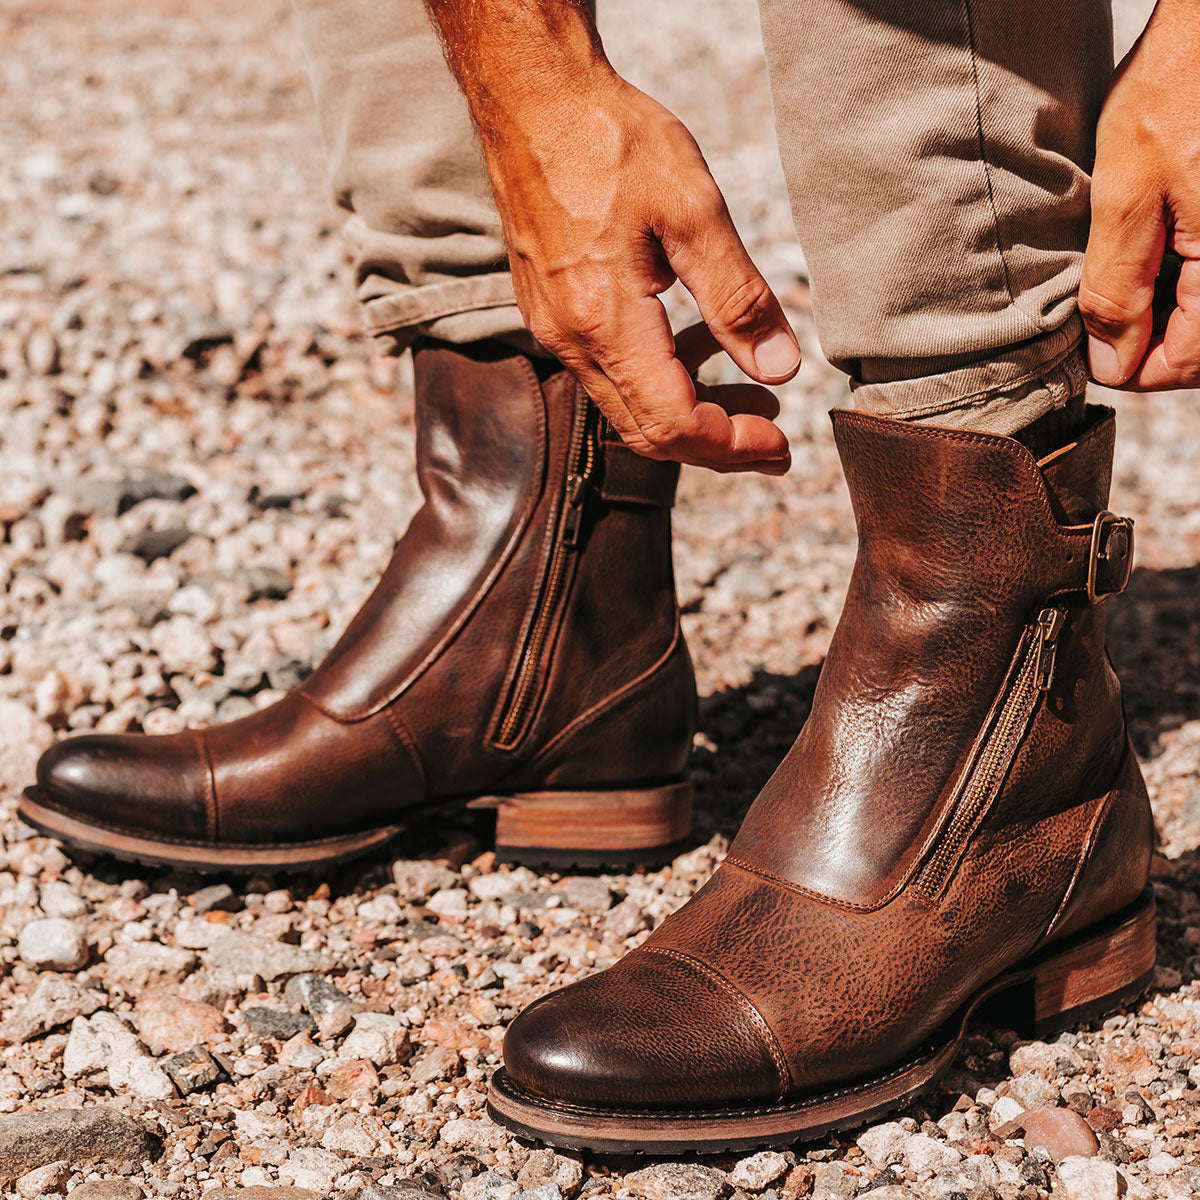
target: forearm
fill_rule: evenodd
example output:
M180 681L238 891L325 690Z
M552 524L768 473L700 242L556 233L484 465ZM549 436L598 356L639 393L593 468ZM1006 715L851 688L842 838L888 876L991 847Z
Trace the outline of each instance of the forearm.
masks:
M544 121L555 121L558 100L571 91L593 88L598 79L612 75L587 1L579 0L426 0L426 5L443 38L447 59L459 82L487 146L491 142L508 137L534 113Z

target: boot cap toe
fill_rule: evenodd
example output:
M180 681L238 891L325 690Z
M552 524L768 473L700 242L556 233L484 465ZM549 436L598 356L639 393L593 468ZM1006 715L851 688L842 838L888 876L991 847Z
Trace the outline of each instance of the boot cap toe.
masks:
M783 1066L769 1029L745 998L716 973L680 954L642 949L606 971L544 997L520 1014L506 1033L503 1050L507 1075L522 1089L550 1101L585 1106L676 1108L778 1100L787 1088Z

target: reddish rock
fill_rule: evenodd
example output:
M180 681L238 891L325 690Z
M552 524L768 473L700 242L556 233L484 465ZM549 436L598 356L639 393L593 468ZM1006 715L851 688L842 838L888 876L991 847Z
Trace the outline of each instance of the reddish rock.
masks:
M1087 1121L1092 1128L1101 1132L1108 1132L1120 1125L1122 1119L1120 1113L1108 1106L1097 1105L1087 1115Z
M147 996L138 1007L138 1030L142 1040L154 1054L183 1051L199 1044L210 1044L222 1039L229 1028L222 1014L211 1005L195 1000L189 1000L169 990L158 990Z
M360 1059L344 1061L334 1068L328 1077L325 1087L327 1094L335 1100L343 1100L361 1103L372 1103L377 1099L380 1081L379 1076L370 1062Z
M997 1136L1005 1140L1021 1137L1027 1149L1043 1148L1057 1164L1069 1156L1095 1156L1099 1150L1099 1142L1094 1131L1082 1116L1070 1109L1053 1107L1038 1107L1022 1113L996 1131Z

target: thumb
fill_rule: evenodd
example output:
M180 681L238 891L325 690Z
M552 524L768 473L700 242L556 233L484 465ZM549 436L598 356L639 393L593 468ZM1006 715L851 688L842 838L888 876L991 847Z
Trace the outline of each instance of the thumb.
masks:
M695 299L702 318L716 340L745 374L762 383L781 383L792 377L800 367L800 347L777 298L751 259L735 229L723 199L715 189L713 201L702 208L682 237L680 229L661 239L673 271Z
M1151 192L1134 197L1102 187L1093 190L1091 231L1085 256L1078 304L1087 332L1091 377L1104 386L1121 386L1131 378L1147 353L1152 333L1155 280L1161 265L1166 241L1166 227L1161 200Z

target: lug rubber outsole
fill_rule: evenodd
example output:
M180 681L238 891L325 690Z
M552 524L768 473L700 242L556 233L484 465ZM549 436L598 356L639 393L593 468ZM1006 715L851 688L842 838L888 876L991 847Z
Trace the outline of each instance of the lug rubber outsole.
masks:
M684 1153L740 1152L814 1139L832 1132L860 1127L909 1103L945 1073L960 1051L968 1020L986 1005L997 1019L1027 1036L1042 1037L1061 1028L1087 1023L1133 1002L1153 980L1155 957L1155 904L1149 887L1133 905L1103 923L1035 955L981 987L920 1051L885 1075L774 1104L722 1109L640 1110L603 1109L551 1101L522 1090L502 1068L492 1077L487 1106L491 1118L519 1135L560 1148L619 1154L677 1155Z
M691 821L692 789L689 782L677 782L649 787L563 791L470 797L441 802L442 809L495 810L496 852L499 860L554 870L623 868L665 864L684 849ZM379 850L404 834L407 826L396 823L328 838L282 843L217 843L156 835L87 819L48 800L36 787L24 791L17 808L23 822L75 849L145 866L181 869L199 874L242 874L280 870L300 872L330 867ZM428 822L428 811L416 818Z

